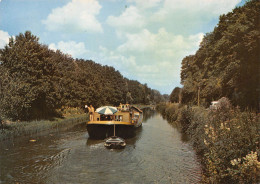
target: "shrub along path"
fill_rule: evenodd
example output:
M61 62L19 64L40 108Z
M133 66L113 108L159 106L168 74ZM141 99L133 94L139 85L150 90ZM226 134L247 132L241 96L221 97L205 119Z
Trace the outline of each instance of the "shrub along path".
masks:
M201 162L204 169L204 173L202 181L206 183L256 183L260 182L260 169L259 154L260 156L259 143L260 117L254 113L246 112L241 112L240 110L231 107L223 106L217 110L211 110L200 107L190 107L183 105L168 103L161 103L155 108L170 122L176 122L180 124L181 131L189 135L190 141L196 151L201 157Z

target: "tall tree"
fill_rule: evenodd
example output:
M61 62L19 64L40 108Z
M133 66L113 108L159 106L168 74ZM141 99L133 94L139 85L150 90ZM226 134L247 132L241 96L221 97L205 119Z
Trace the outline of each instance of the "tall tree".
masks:
M170 95L170 102L174 103L178 103L179 101L180 94L181 92L181 88L177 87L176 86Z
M51 54L47 47L38 43L39 38L31 34L32 33L28 31L23 34L16 36L15 40L11 38L8 46L1 50L1 62L0 68L6 72L1 73L0 77L2 80L1 88L0 110L1 114L16 119L27 120L31 118L41 118L45 117L49 114L54 113L56 108L59 106L59 96L57 93L55 83L54 85L52 75L54 72L55 68L50 60Z
M182 64L181 80L183 85L183 99L185 103L196 103L196 96L200 88L200 97L205 104L209 104L210 101L218 99L224 96L229 98L234 105L238 105L242 108L250 108L257 109L259 98L259 92L257 92L257 87L259 84L259 70L260 30L260 23L259 19L260 15L260 2L257 0L252 0L247 2L244 6L235 8L233 11L225 15L220 16L219 23L211 33L206 34L200 45L199 49L194 56L189 56L183 59Z

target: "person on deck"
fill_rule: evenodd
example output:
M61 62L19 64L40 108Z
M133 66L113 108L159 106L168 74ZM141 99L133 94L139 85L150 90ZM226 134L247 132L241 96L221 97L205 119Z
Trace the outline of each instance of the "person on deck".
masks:
M90 117L91 115L90 120L93 121L94 119L94 114L95 110L93 106L91 104L90 106L90 110L91 108L90 113Z
M88 108L89 113L89 117L90 121L93 121L94 119L94 112L95 110L93 106L91 104L89 108L89 106L85 106Z

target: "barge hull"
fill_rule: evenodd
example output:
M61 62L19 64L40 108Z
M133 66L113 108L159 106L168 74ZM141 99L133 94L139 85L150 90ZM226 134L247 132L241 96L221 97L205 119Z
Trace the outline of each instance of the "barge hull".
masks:
M94 124L88 124L87 126L87 130L90 138L99 139L103 139L114 135L114 125ZM136 128L132 125L115 125L115 135L124 138L130 138L134 136L134 130Z

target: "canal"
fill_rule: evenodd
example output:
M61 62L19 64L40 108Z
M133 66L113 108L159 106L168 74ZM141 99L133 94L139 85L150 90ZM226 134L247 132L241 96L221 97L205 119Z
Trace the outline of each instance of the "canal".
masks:
M105 148L103 140L89 140L84 123L69 130L65 130L56 133L31 137L37 142L29 142L29 137L18 139L11 141L0 143L0 184L5 183L51 183L74 183L107 183L109 184L122 183L126 184L133 183L199 183L201 175L201 170L200 165L192 148L187 142L183 141L183 136L172 126L157 113L150 110L144 114L144 119L143 126L136 131L135 137L126 140L127 146L122 150L109 150Z

